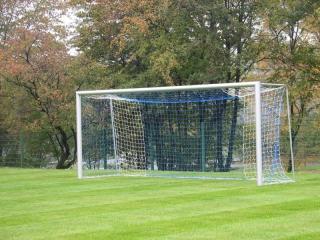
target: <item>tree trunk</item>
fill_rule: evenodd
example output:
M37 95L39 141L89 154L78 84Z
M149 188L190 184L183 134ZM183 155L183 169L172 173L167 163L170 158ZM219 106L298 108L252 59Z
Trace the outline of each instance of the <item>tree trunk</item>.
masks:
M167 157L168 157L169 162L168 163L168 170L172 171L174 170L180 170L181 164L178 165L178 166L174 166L174 162L175 158L177 158L180 153L179 153L175 151L176 147L176 143L175 132L173 126L174 128L174 122L170 116L168 121L169 125L169 143L170 143L168 151L170 152ZM176 169L174 168L176 167ZM175 155L177 156L174 156Z
M197 170L203 172L207 169L205 169L206 159L206 155L205 130L204 110L204 103L200 102L198 105L198 110L200 111L199 116L199 127L198 125L199 143L198 162L198 166L199 166Z
M233 107L232 120L230 133L229 137L228 152L228 153L225 166L225 171L230 171L232 161L233 157L234 144L236 131L237 123L238 110L239 100L237 97L234 101Z
M224 120L224 116L226 105L226 100L221 101L223 102L218 102L217 107L218 107L216 115L217 116L216 125L216 158L215 171L222 171L224 170L224 166L223 147L223 130L224 126L223 124Z
M65 169L69 168L74 164L75 160L75 158L74 158L70 161L68 161L69 158L71 154L70 151L70 147L68 142L68 138L66 132L59 126L58 126L54 128L58 131L57 132L55 135L57 141L59 146L60 151L60 154L56 168L59 169Z
M152 160L151 158L153 157L151 153L152 151L152 136L150 136L151 132L151 127L152 122L151 115L149 112L148 104L144 104L142 113L142 119L144 135L145 159L145 164L144 169L148 169L148 165L152 166Z
M302 98L301 100L301 104L300 111L298 111L298 116L294 119L296 119L295 123L291 125L293 126L291 130L292 136L293 154L295 155L296 148L294 147L296 144L296 139L298 135L299 131L303 121L305 113L305 103L304 105ZM292 172L293 168L292 163L290 157L289 159L287 168L287 172ZM294 105L292 102L290 105L290 109L291 117L293 117L295 116L294 111Z
M162 124L162 120L160 114L156 113L157 111L157 109L153 115L153 119L154 131L155 131L154 136L156 142L155 143L155 148L156 146L155 153L155 157L158 169L159 170L166 170L165 167L165 161L163 158L162 150L162 146L161 141L163 141L161 133Z

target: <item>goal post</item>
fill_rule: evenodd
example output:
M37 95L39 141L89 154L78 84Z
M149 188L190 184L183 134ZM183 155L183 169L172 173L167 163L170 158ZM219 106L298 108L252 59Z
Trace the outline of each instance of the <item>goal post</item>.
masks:
M254 94L255 98L255 115L256 123L255 121L256 129L256 161L257 175L256 177L257 185L260 186L263 184L263 178L262 174L263 169L262 164L262 139L261 120L261 83L256 81L254 86L255 92Z
M83 178L83 173L82 168L83 170L82 153L82 126L81 121L82 117L81 108L81 93L80 95L78 91L76 94L76 121L77 137L76 141L77 151L77 174L79 179Z
M288 104L288 94L286 86L278 84L274 85L257 82L243 82L239 83L211 84L183 86L83 91L76 91L77 143L78 177L118 176L123 175L192 178L225 179L255 179L258 185L288 182L293 181L286 174L280 154L280 129L283 125L283 115L288 114L283 107ZM288 122L289 133L291 126ZM292 143L290 151L292 156Z

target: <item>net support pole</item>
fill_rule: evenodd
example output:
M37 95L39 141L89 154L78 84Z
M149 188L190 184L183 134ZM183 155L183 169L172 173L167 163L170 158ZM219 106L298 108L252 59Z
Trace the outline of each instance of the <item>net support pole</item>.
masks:
M118 157L117 156L117 148L115 131L114 118L114 116L113 101L114 100L110 99L110 108L111 120L112 128L113 140L114 154L114 158L116 162L116 169L119 170L120 170L120 166Z
M24 153L24 139L22 131L20 131L19 134L19 144L20 160L20 165L21 169L23 167Z
M256 127L256 169L257 173L256 179L258 187L259 186L263 185L263 181L262 160L262 138L261 119L262 121L261 112L261 83L256 81L255 86L255 107Z
M206 157L205 155L206 151L205 146L205 126L204 121L201 121L200 125L201 139L201 171L204 172L205 170L205 161Z
M290 146L290 152L291 160L290 158L292 170L293 175L295 172L295 167L294 163L293 146L292 138L291 123L291 114L290 110L289 95L288 87L286 87L286 97L287 109L288 125L289 138Z
M104 156L103 163L103 169L105 169L106 171L107 167L108 163L107 165L108 158L107 147L105 146L108 146L107 137L106 129L104 128L102 131L103 137L102 135L103 139L103 142L105 147L103 149L103 158Z
M83 176L82 161L82 135L81 116L81 96L78 94L76 94L76 115L77 133L77 167L78 177L80 180Z

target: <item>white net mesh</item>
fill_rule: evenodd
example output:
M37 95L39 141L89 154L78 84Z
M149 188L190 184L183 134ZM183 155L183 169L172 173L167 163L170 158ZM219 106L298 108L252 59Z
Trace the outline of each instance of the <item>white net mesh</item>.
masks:
M116 148L115 153L117 158L118 168L120 170L135 173L135 172L139 173L142 171L135 171L138 170L146 170L146 158L144 130L144 126L142 116L142 107L140 104L133 102L119 101L111 100L113 112L112 116L113 120L113 124L115 136L115 144Z
M112 175L140 175L232 179L256 179L256 141L255 94L254 87L239 88L229 88L198 90L177 90L165 92L151 92L86 95L81 96L82 115L81 120L82 125L83 171L85 176ZM285 182L290 180L285 174L280 157L280 139L281 115L283 108L284 87L271 88L263 87L261 93L262 104L261 108L263 176L264 183Z

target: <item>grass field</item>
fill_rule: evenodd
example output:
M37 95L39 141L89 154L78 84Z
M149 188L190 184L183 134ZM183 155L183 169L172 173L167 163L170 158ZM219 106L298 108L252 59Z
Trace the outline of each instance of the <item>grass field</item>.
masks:
M320 239L320 171L314 171L310 173L298 173L296 177L297 182L292 184L275 185L260 187L256 187L254 182L238 181L198 180L133 177L114 177L80 180L76 179L74 171L16 169L0 168L0 239L117 239L236 239L272 239L309 240Z

